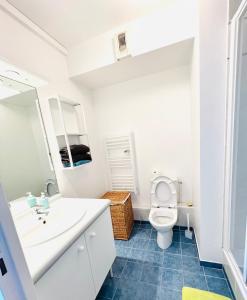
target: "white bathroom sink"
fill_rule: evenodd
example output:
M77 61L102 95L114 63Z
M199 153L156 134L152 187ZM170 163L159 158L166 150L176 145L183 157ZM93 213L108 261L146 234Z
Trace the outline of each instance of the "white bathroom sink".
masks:
M31 247L39 245L49 241L57 237L70 229L80 222L86 214L86 210L76 205L53 205L48 211L50 213L46 216L41 215L42 220L38 220L39 215L33 214L27 217L17 224L17 231L21 241L23 247Z

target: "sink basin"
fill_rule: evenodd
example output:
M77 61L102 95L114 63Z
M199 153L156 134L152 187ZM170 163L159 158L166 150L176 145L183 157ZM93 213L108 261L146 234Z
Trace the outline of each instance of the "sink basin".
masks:
M30 215L25 217L21 222L16 223L17 231L21 241L23 247L31 247L39 245L49 241L59 236L74 227L78 223L82 220L87 211L76 205L55 205L48 209L49 213L47 216L41 215L42 220L38 220L40 215L34 213Z

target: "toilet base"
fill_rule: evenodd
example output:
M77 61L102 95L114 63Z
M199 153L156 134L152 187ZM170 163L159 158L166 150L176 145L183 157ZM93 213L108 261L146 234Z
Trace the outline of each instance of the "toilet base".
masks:
M157 242L158 246L162 249L166 249L171 245L173 236L173 231L171 228L171 230L164 232L157 232Z

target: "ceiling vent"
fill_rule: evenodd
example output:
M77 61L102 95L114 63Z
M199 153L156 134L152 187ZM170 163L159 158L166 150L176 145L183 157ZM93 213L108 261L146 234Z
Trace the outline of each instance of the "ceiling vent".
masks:
M116 35L114 39L114 44L116 59L119 60L120 60L129 56L131 56L130 55L127 43L126 32L121 32Z

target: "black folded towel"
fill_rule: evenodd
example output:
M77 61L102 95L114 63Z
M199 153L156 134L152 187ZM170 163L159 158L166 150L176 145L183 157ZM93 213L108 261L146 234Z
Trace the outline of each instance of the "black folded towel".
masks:
M86 153L90 151L90 148L88 146L81 144L79 145L71 145L70 147L71 155L75 155L83 153ZM63 147L65 148L60 149L60 154L63 155L68 155L68 151L67 147Z
M72 155L72 159L74 163L75 163L82 160L92 160L91 155L88 153L81 153L83 154ZM66 156L62 157L62 162L65 163L69 163L70 161L69 162L69 157L67 156L68 157L64 157Z

